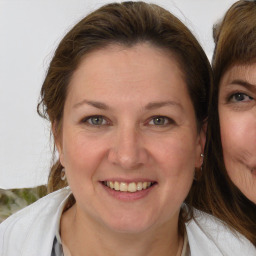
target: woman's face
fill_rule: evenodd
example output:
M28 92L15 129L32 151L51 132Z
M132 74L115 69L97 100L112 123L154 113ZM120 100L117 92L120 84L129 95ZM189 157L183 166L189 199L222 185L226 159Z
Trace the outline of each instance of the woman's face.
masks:
M243 66L238 65L231 68L226 72L220 82L219 101L219 112L220 124L221 138L225 165L228 173L231 179L244 195L256 204L256 100L256 64Z
M200 136L197 131L194 109L185 84L183 75L174 57L169 53L148 44L139 44L133 47L129 48L114 45L91 53L86 56L72 77L65 105L61 138L57 143L61 162L65 168L69 185L76 199L77 216L82 216L106 227L119 232L141 232L155 227L171 225L177 229L178 217L181 205L190 189L194 174L194 169L201 166L200 154L202 150Z

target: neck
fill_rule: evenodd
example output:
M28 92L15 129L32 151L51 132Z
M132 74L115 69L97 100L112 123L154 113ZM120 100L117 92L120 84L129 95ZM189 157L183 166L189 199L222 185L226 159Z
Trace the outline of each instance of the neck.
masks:
M96 256L100 255L113 256L151 256L155 255L162 256L177 256L181 254L183 242L183 237L178 236L178 225L173 226L171 222L164 223L158 228L152 228L143 232L135 234L116 232L107 228L91 219L84 218L77 213L75 205L63 214L61 221L61 238L63 242L69 249L72 255L79 256L95 255Z

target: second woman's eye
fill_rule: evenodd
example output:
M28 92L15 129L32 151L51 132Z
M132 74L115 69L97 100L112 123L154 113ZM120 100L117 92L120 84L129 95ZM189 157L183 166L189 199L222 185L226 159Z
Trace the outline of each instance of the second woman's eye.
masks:
M172 123L172 120L169 118L162 116L155 116L157 117L153 117L150 121L149 124L152 125L162 126Z
M252 100L253 98L244 93L235 93L233 94L229 97L229 101L232 102L246 102Z
M106 125L107 123L106 119L102 116L92 116L88 117L84 119L83 118L83 123L88 123L89 125L96 126Z

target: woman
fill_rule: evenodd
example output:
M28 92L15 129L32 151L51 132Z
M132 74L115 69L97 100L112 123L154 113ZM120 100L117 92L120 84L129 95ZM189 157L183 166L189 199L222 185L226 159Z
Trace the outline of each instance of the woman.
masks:
M109 4L97 10L82 20L64 37L55 53L41 91L42 100L39 106L39 113L50 120L59 157L51 172L49 186L53 191L68 183L70 187L56 191L3 223L0 232L0 249L3 255L62 255L62 249L65 255L216 255L252 255L256 251L240 234L233 234L218 220L199 212L195 213L194 219L184 225L193 215L192 207L182 205L190 189L194 176L195 168L200 170L205 137L202 127L207 116L208 91L211 84L211 70L206 56L197 41L185 26L169 12L155 5L151 5L140 2L127 2L120 4Z
M198 199L195 204L197 208L208 212L223 220L243 234L256 246L256 130L256 79L255 75L256 71L256 1L238 1L227 11L222 22L214 28L215 49L213 58L214 86L210 103L208 126L208 141L206 144L206 157L204 165L204 174L202 182L198 187L200 191L196 191L199 195Z

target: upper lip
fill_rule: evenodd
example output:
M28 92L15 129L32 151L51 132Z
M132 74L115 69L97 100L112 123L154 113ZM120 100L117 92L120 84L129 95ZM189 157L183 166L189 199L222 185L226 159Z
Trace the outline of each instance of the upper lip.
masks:
M113 181L122 182L129 183L136 182L134 183L141 182L153 182L155 183L156 181L152 179L146 178L133 178L135 179L128 178L130 179L124 178L120 178L120 177L118 178L107 178L99 181L102 181L100 182L109 181Z

